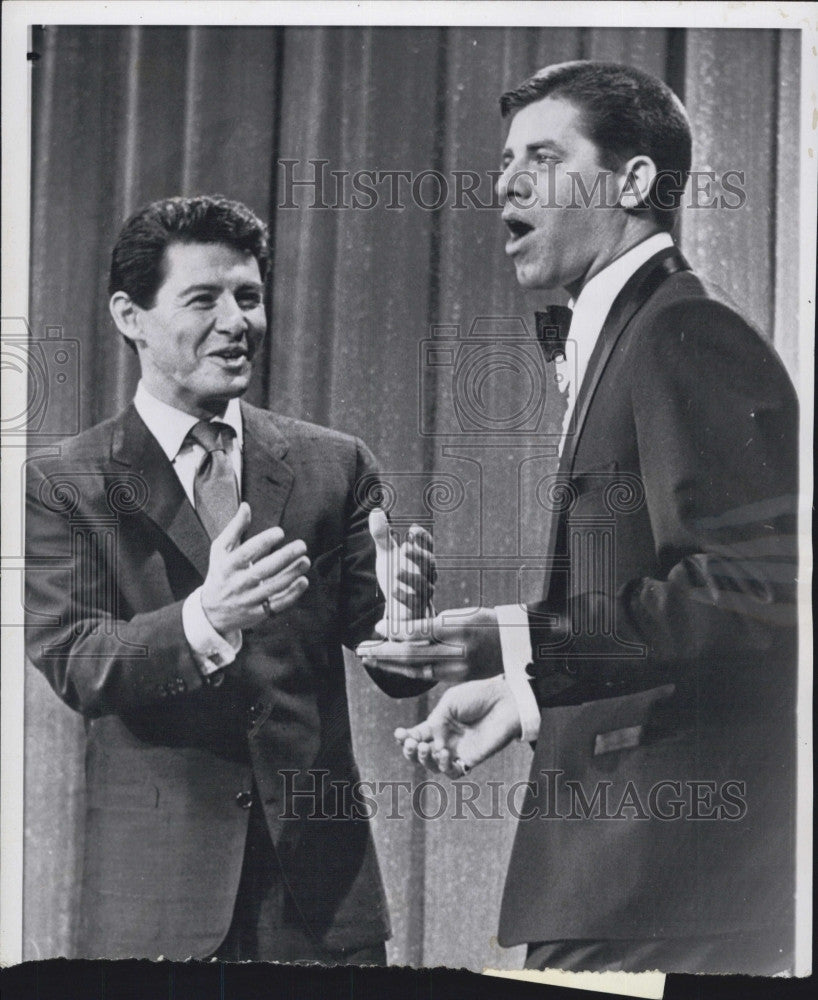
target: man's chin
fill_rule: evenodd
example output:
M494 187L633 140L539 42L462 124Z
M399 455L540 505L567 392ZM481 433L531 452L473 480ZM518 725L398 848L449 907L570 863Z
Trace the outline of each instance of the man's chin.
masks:
M243 396L247 390L250 381L249 377L235 378L224 384L217 387L213 387L211 392L207 393L202 399L200 405L205 409L214 413L222 413L231 400Z
M532 290L539 289L548 289L556 287L555 281L549 281L549 277L540 266L522 261L515 261L515 268L518 285L523 288Z
M249 386L252 375L252 367L246 363L242 370L231 373L225 372L223 377L220 381L219 389L232 398L245 392Z

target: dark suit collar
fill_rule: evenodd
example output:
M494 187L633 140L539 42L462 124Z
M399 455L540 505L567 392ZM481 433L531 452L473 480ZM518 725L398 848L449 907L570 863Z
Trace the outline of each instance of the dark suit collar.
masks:
M242 469L242 497L250 506L252 519L250 533L254 535L265 529L280 524L286 504L292 489L294 477L291 467L284 461L289 449L289 442L271 414L242 402L241 407L244 429L244 445Z
M570 474L577 445L581 435L590 404L604 369L619 338L635 315L644 305L667 277L681 270L689 270L690 266L677 247L673 246L660 251L643 264L630 278L616 297L607 316L588 363L571 420L560 464L560 473Z
M210 539L189 501L169 459L136 410L132 403L115 422L112 443L111 458L114 463L131 467L143 477L147 488L148 498L143 511L172 542L204 578L209 564Z
M556 481L564 483L571 479L575 453L592 399L606 365L619 338L638 311L670 275L682 270L689 270L689 265L676 246L661 251L652 257L633 274L614 301L595 345L582 383L560 462ZM547 553L549 567L558 551L563 553L565 541L559 542L560 532L566 528L567 508L553 510L550 523ZM547 600L551 588L552 570L547 568L544 589L544 600Z
M111 446L111 459L116 464L142 469L147 460L155 457L154 448L161 448L139 415L134 405L130 403L123 412L116 417L114 422Z
M289 440L277 423L274 415L268 411L251 405L244 401L240 401L240 407L245 435L249 434L273 459L277 460L285 458L290 446Z
M132 468L144 478L148 496L143 512L164 532L204 578L209 564L210 540L188 499L170 461L131 403L114 423L110 460L115 464ZM293 482L293 472L283 460L289 448L288 440L268 413L242 403L241 408L244 430L242 466L242 497L250 504L252 515L251 535L280 522Z

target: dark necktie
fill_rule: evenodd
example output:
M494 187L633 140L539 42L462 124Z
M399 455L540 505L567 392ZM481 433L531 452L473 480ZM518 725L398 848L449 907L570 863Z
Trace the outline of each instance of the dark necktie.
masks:
M565 358L565 342L569 334L572 315L572 310L566 306L552 305L541 311L535 312L536 337L542 348L546 362L552 362L558 355Z
M188 433L188 437L202 446L206 453L194 479L194 505L197 513L211 539L219 535L238 509L240 501L237 481L233 465L226 451L227 442L234 433L233 429L224 423L199 421Z

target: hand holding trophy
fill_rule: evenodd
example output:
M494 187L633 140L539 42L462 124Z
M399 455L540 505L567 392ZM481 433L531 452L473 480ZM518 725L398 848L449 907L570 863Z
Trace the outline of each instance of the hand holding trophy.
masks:
M437 574L432 538L428 531L417 525L411 525L404 542L399 545L393 536L384 511L377 509L370 513L369 527L376 546L376 576L385 600L384 617L374 628L382 638L365 641L355 650L365 664L398 675L428 680L460 680L469 674L459 617L455 616L458 627L453 631L446 619L433 615L432 598ZM469 623L475 613L482 613L483 609L464 609Z
M399 545L394 538L385 513L377 507L369 515L369 529L376 546L376 576L385 600L384 617L376 626L376 631L389 640L427 643L430 633L427 624L436 574L431 534L417 525L412 525L404 542Z
M430 659L428 653L431 642L432 602L436 572L432 537L424 528L414 524L410 527L405 541L399 544L394 537L385 512L377 507L369 515L369 529L376 546L376 577L385 601L383 618L374 627L380 638L365 641L358 646L356 652L365 662L393 672L412 677L424 677L423 667Z

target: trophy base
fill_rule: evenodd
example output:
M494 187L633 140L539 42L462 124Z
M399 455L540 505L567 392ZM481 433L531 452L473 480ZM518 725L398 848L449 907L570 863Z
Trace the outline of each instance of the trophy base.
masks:
M427 639L413 640L402 640L376 639L363 641L357 647L355 652L358 657L375 660L385 663L399 663L405 665L434 663L449 659L461 659L463 654L461 647L432 641Z

